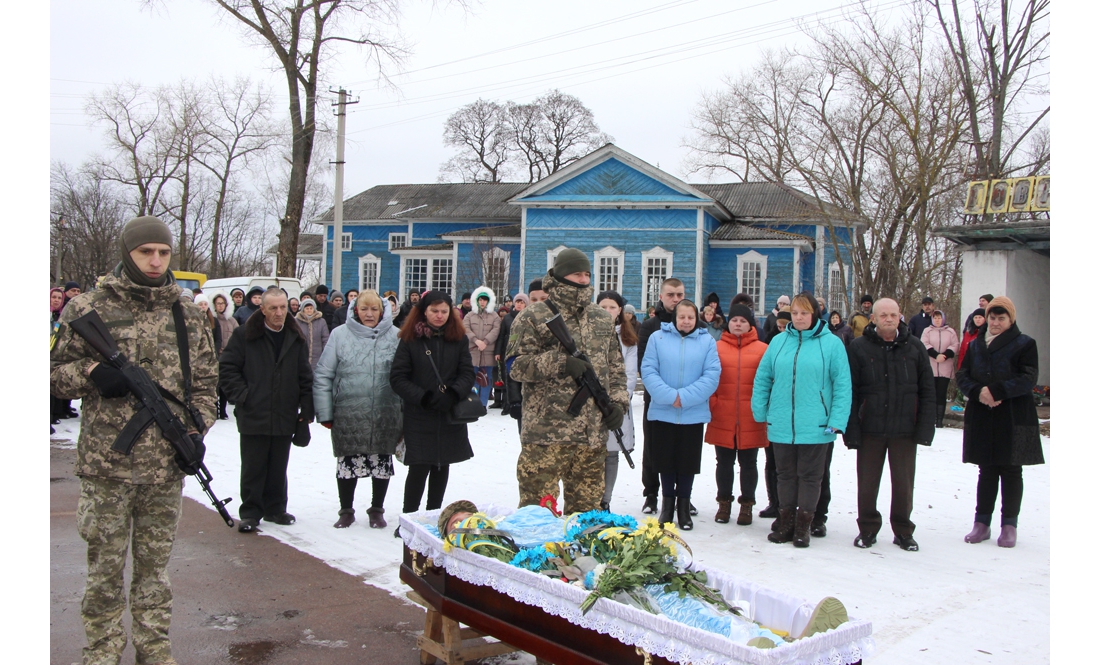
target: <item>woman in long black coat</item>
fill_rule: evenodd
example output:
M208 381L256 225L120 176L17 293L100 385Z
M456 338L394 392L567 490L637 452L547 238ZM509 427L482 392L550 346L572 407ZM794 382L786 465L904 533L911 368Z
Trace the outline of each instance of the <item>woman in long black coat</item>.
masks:
M453 306L450 297L442 291L430 291L422 296L403 323L390 375L390 385L404 401L403 422L406 449L404 462L408 467L402 513L419 511L426 481L428 492L426 508L431 510L441 508L449 474L449 465L467 460L473 456L466 424L448 424L448 415L454 405L473 390L475 375L463 321L452 313ZM443 380L443 391L435 370Z
M985 324L971 343L955 378L959 388L968 398L964 419L963 462L979 465L974 529L963 539L970 544L990 539L992 515L1000 486L1002 501L1000 547L1014 547L1016 540L1016 531L1023 490L1022 465L1044 464L1037 413L1032 394L1038 375L1038 353L1035 341L1020 331L1015 322L1015 307L1007 297L997 297L987 305Z

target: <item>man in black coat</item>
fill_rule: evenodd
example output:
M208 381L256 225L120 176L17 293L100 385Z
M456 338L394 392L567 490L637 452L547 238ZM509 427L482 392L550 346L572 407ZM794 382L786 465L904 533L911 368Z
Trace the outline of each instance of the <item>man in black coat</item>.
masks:
M654 315L642 322L639 335L638 348L638 358L639 368L644 357L649 337L660 328L661 323L674 321L674 308L685 298L685 289L681 279L669 278L663 281L659 293L659 300L654 307ZM642 472L643 492L645 499L642 512L646 514L655 514L657 510L657 497L660 489L659 474L653 467L648 455L648 423L647 416L651 398L647 390L643 391L643 441Z
M260 300L264 292L264 287L256 286L250 289L243 301L243 305L239 307L234 311L233 316L237 321L240 326L244 326L253 313L259 309L260 305Z
M319 284L315 290L315 299L317 306L317 311L321 312L323 319L331 332L333 326L333 316L336 309L328 299L329 295L329 289L325 284Z
M304 447L309 441L309 422L313 420L312 373L307 342L298 325L287 317L287 296L279 287L272 287L263 294L260 312L234 331L220 359L220 386L234 406L241 447L241 497L239 531L245 533L255 531L261 518L282 525L294 524L296 518L287 511L287 469L291 443Z
M922 311L913 316L907 324L910 334L920 341L923 331L932 324L932 315L935 310L935 302L933 298L925 296L922 300Z
M393 325L400 329L403 325L405 320L411 311L413 307L417 306L420 299L420 293L411 290L406 296L400 307L399 313L393 318Z
M917 445L930 445L935 432L935 389L933 373L924 345L900 322L900 308L894 300L883 298L873 304L872 322L865 327L863 335L852 342L848 349L852 383L853 404L847 428L843 435L845 446L857 450L858 524L860 531L854 543L855 547L866 548L873 546L883 519L876 506L884 461L889 457L892 493L890 523L895 536L893 543L908 551L919 551L913 536L914 525L911 519Z

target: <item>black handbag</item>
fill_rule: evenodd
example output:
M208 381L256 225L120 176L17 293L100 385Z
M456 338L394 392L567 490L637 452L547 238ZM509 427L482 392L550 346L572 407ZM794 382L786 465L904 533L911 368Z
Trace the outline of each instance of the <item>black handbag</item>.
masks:
M481 402L479 394L475 388L453 405L447 415L447 424L467 424L475 422L481 417L487 415L487 409ZM439 382L437 386L441 393L445 393L448 388L443 381L432 356L431 350L426 347L425 352Z

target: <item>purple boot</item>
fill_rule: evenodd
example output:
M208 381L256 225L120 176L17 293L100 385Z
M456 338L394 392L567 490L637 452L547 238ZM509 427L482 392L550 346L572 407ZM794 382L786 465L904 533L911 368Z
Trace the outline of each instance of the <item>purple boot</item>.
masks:
M1005 524L1007 525L1002 525L1002 529L997 542L998 546L1004 548L1012 548L1015 546L1017 538L1017 530L1015 526Z
M975 544L990 539L991 535L991 530L989 525L979 522L975 522L972 531L964 537L964 542Z

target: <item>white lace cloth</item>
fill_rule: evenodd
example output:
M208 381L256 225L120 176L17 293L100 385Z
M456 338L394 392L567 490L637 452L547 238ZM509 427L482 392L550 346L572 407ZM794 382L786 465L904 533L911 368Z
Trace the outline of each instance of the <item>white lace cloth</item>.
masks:
M732 663L751 665L840 665L857 662L872 655L874 648L870 621L852 619L838 628L768 650L736 643L720 635L702 630L604 598L597 601L587 615L581 613L580 606L589 592L557 580L458 548L444 554L442 541L424 528L425 524L436 524L440 510L401 515L400 534L408 547L430 558L450 575L479 586L487 586L520 602L536 607L584 628L596 631L674 662L697 665ZM753 619L766 626L798 635L804 629L816 604L781 593L717 570L696 566L707 572L709 584L721 592L726 600L748 600ZM513 508L488 505L481 510L492 518L513 513Z

